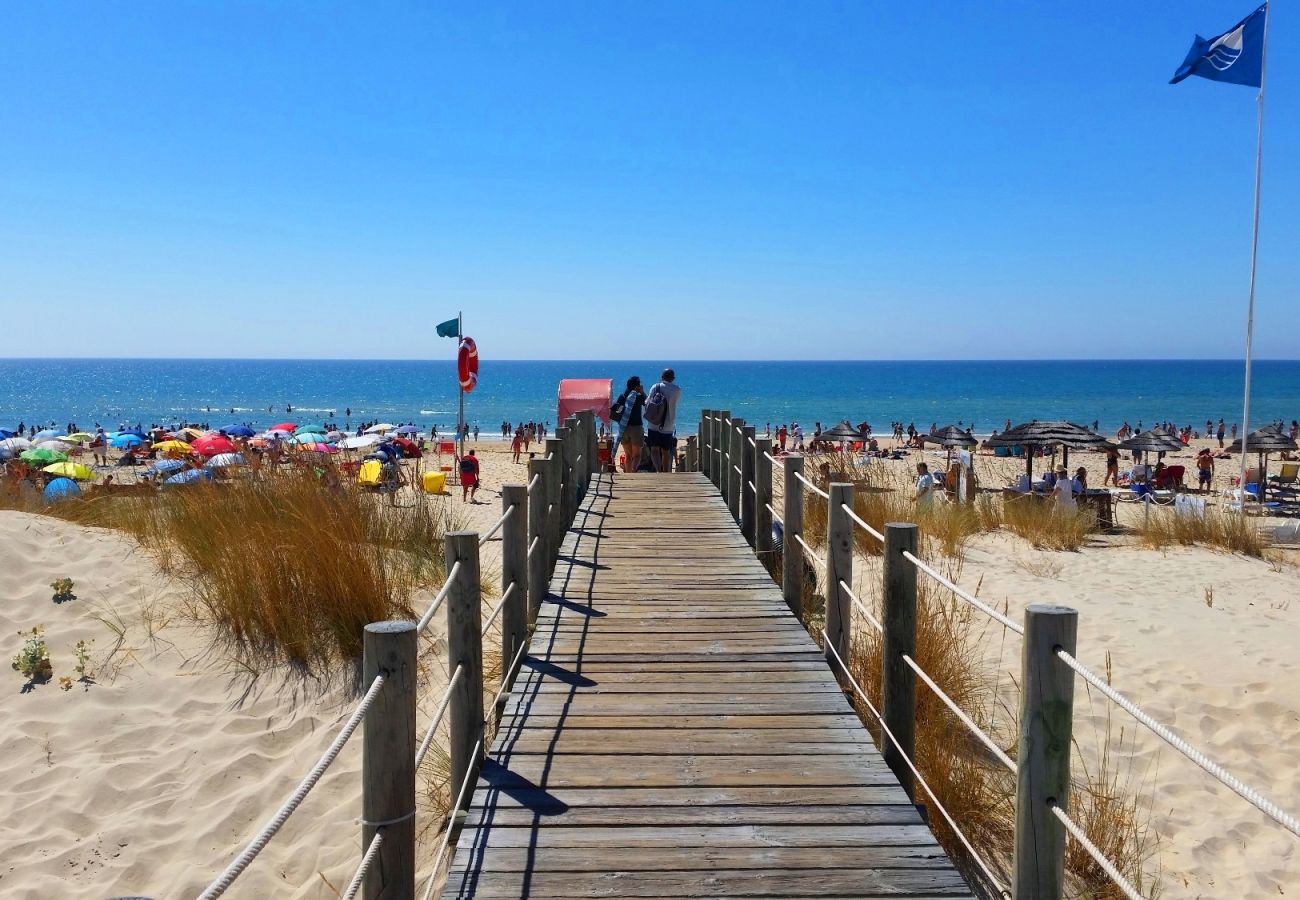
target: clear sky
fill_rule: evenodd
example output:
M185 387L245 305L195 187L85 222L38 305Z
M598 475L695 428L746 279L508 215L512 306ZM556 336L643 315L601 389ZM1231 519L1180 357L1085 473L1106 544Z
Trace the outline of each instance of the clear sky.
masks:
M899 2L408 3L146 2L6 3L0 60L0 356L428 357L451 353L432 326L461 309L486 358L882 358L1233 357L1242 353L1255 143L1255 90L1196 79L1168 86L1195 33L1217 34L1254 9L1251 0L1184 0L1135 4ZM1279 2L1271 26L1256 355L1300 357L1300 10Z

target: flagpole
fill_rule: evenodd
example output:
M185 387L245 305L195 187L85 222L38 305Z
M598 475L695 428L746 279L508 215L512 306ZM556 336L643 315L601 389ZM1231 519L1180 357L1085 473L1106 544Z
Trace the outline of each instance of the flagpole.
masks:
M1239 484L1241 503L1241 513L1245 516L1248 460L1247 436L1249 432L1249 425L1253 348L1253 326L1256 280L1261 191L1262 159L1262 140L1264 117L1269 11L1266 3L1261 53L1260 89L1257 96L1257 148L1255 172L1252 243L1246 333L1243 414L1241 436L1241 463L1239 473ZM1260 472L1259 492L1261 503L1264 496L1264 486L1267 482L1266 473Z
M464 387L460 384L459 394L459 404L457 438L457 444L459 448L459 456L464 457ZM463 310L458 313L458 320L457 337L458 341L462 340L464 336L463 331ZM458 376L458 385L460 383Z

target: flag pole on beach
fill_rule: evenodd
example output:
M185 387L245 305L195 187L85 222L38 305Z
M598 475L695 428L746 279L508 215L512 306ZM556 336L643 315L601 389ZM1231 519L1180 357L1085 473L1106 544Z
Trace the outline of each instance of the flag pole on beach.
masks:
M1257 146L1255 169L1251 255L1246 327L1243 414L1241 429L1241 463L1239 473L1240 511L1245 515L1248 459L1248 441L1253 355L1253 326L1256 284L1262 169L1262 143L1264 114L1269 3L1265 2L1231 29L1212 39L1205 39L1197 35L1190 51L1170 82L1174 85L1193 74L1211 80L1257 87ZM1262 502L1266 473L1260 472L1260 498Z
M457 435L458 456L464 457L464 397L465 393L464 386L458 380L459 392L458 426ZM457 322L457 338L461 340L464 336L463 323L463 311L458 311ZM1252 275L1252 286L1253 284L1253 273Z

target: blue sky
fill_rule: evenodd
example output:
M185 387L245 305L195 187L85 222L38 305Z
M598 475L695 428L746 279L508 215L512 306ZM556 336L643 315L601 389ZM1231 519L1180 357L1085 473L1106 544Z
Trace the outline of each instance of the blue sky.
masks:
M486 358L880 358L1235 357L1242 349L1253 177L1255 91L1198 79L1167 85L1196 33L1217 34L1253 9L1251 2L1190 0L1139 4L657 2L653 3L10 3L0 35L0 302L0 356L424 357L451 353L432 325L461 309ZM1256 355L1300 357L1300 102L1300 12L1279 3L1271 27Z

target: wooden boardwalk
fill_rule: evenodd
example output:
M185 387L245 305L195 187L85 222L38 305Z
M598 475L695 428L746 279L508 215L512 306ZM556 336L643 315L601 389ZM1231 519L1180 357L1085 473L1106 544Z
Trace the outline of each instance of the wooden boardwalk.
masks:
M937 844L878 753L810 637L789 610L707 479L700 474L604 476L592 485L568 533L529 649L478 782L443 897L970 897L969 888Z

